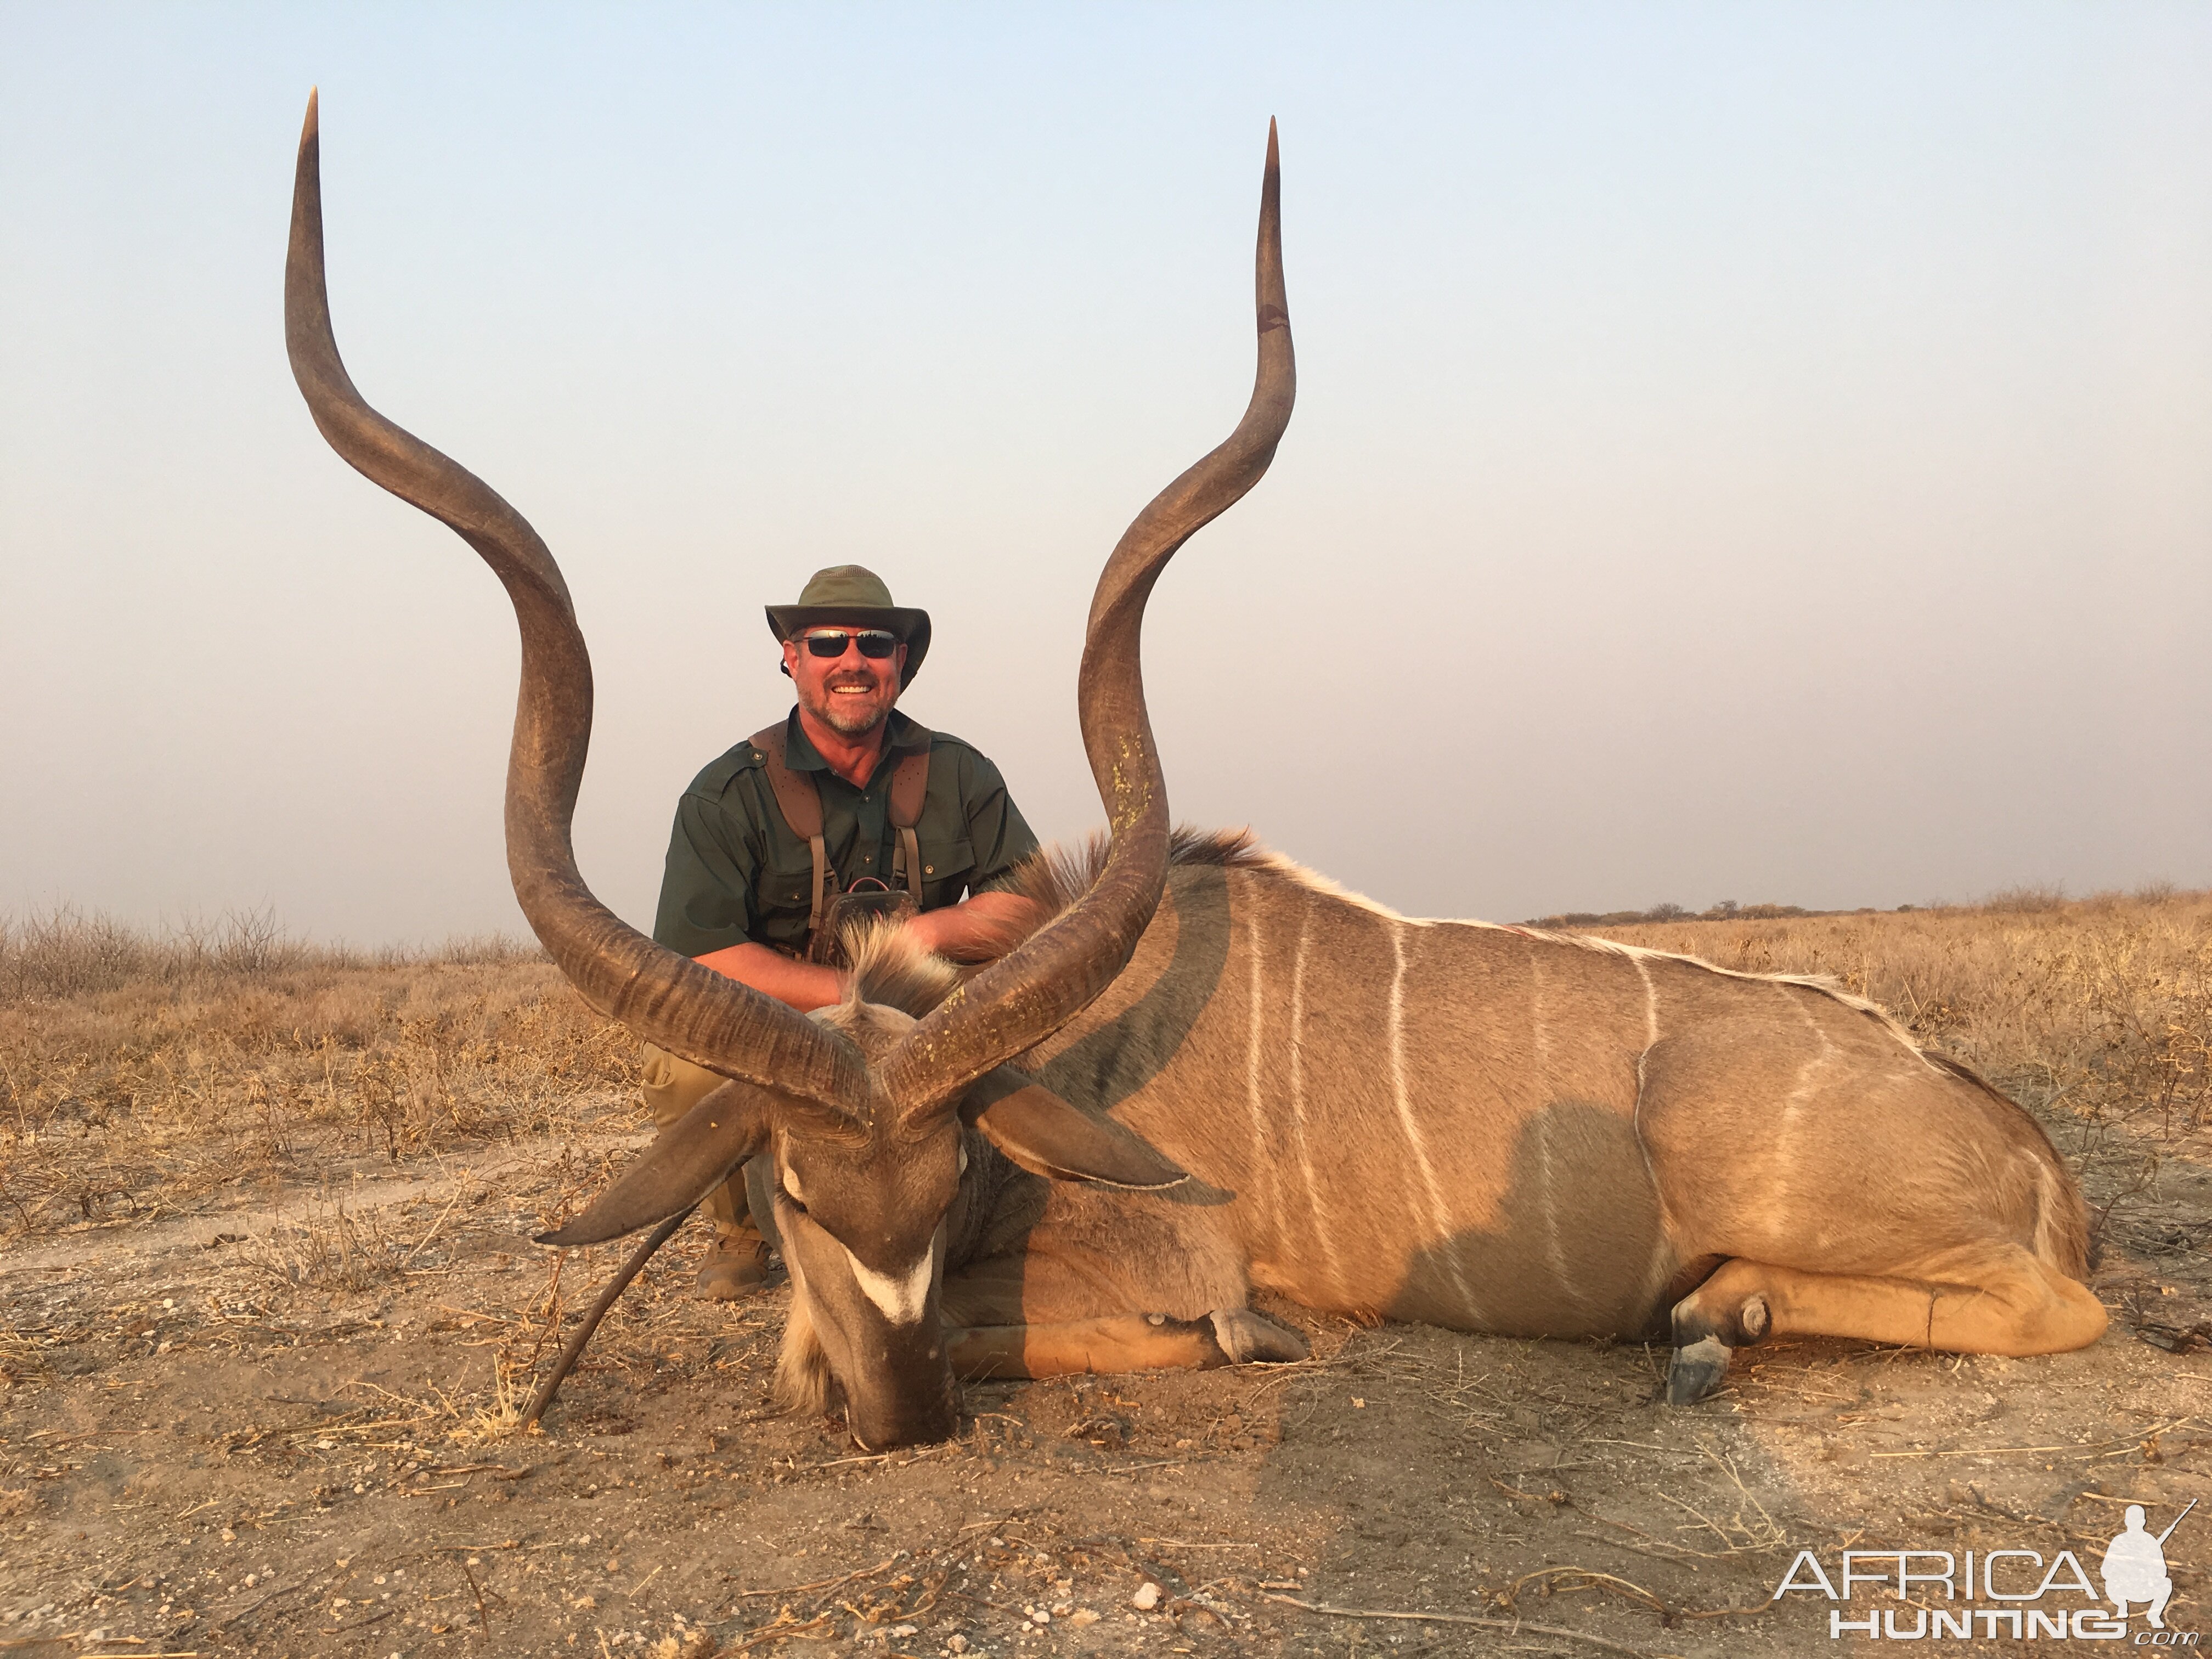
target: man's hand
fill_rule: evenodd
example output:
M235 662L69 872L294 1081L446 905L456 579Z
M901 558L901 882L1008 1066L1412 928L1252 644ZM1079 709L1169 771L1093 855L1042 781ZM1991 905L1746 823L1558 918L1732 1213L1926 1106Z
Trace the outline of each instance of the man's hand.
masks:
M985 892L957 904L917 915L904 925L907 934L939 954L957 961L974 963L990 960L1003 955L1044 920L1043 908L1030 899L1003 892Z

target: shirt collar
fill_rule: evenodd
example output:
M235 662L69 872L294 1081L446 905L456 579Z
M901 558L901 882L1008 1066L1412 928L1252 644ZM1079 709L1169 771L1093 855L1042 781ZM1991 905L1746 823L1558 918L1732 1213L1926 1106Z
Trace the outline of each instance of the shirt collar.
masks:
M785 763L792 770L828 772L828 763L807 736L795 705L787 715L785 742ZM894 754L927 750L934 733L895 708L888 714L887 753Z

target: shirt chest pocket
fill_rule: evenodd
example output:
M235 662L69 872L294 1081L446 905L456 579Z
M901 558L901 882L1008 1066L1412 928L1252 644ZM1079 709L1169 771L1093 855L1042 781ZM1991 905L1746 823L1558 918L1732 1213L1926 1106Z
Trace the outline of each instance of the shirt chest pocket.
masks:
M972 844L966 840L939 841L923 840L920 842L923 908L933 908L958 901L975 863Z
M811 902L812 864L809 850L803 842L797 848L795 860L787 849L775 848L762 865L754 886L758 911L764 917L785 917L796 911L802 928Z

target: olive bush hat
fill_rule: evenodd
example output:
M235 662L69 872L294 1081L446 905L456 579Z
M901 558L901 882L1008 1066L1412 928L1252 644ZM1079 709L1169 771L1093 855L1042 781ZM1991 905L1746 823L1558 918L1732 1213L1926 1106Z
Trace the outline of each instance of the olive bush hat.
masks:
M908 648L901 681L902 690L915 678L927 653L931 637L931 621L926 611L895 605L886 585L875 574L859 565L842 565L819 570L808 580L796 604L765 606L766 619L779 643L792 639L807 629L823 625L881 629L897 635Z

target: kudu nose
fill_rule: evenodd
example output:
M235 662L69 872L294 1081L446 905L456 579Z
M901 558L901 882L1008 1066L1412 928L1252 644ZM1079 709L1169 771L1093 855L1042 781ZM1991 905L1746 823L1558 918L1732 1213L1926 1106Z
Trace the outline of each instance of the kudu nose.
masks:
M848 1402L848 1427L854 1439L867 1452L878 1453L912 1445L933 1444L951 1438L958 1430L959 1409L957 1391L949 1387L941 1396L923 1401L903 1401L878 1407L857 1401Z

